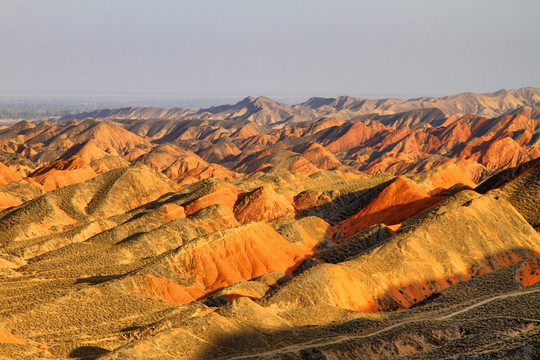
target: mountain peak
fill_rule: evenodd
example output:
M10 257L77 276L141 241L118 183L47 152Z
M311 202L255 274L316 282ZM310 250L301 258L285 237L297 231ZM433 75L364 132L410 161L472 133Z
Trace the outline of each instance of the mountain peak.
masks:
M236 104L245 103L252 103L256 101L256 98L252 96L248 96L246 97Z

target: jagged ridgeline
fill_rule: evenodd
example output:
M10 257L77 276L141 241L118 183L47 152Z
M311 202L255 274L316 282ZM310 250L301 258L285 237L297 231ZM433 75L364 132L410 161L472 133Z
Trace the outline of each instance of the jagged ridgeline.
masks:
M462 94L440 98L366 100L347 97L312 99L292 107L261 97L201 110L145 108L110 109L72 115L60 120L23 121L0 128L0 359L271 359L540 359L540 124L540 89L527 88L486 94Z

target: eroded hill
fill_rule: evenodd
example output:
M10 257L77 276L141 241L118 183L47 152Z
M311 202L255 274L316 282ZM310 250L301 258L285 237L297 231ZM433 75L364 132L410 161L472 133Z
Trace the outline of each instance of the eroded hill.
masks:
M302 105L316 111L338 110L351 116L296 122L291 119L274 128L271 116L259 121L257 108L269 108L284 121L291 110L263 98L245 100L242 106L213 107L200 117L187 120L150 120L188 114L184 109L148 109L143 117L134 109L100 112L101 116L112 114L108 120L87 119L52 122L22 122L0 131L0 356L7 359L341 359L445 358L468 359L480 354L487 358L539 358L540 240L538 229L540 192L539 111L534 108L510 109L524 99L536 99L534 90L477 96L505 113L492 116L446 114L447 108L435 110L417 104L441 104L441 98L379 104L378 114L352 118L353 111L375 110L371 103L348 98L314 99ZM444 100L460 102L468 95Z

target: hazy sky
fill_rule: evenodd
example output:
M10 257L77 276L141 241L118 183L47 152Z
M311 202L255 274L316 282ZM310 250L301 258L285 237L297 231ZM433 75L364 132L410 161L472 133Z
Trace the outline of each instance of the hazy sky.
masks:
M483 92L540 85L540 1L498 0L431 1L287 0L200 0L194 1L158 0L0 0L0 93L77 93L213 95L217 94L250 95L299 95L307 97L314 95L393 96L445 95L466 91Z

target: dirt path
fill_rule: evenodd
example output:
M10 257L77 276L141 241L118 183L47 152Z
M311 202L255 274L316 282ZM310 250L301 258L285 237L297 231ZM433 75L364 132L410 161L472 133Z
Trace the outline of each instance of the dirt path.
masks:
M474 304L466 307L460 310L438 318L433 319L436 320L442 320L454 317L460 314L493 301L506 298L518 296L539 292L540 289L534 289L536 290L531 290L523 292L514 292L497 296L490 298L484 300Z
M540 292L540 289L536 289L522 292L516 292L495 296L481 301L449 314L437 317L425 317L417 319L400 322L370 333L361 335L350 335L340 336L325 340L318 339L311 341L287 346L277 349L254 354L232 357L227 357L219 358L225 360L248 359L252 359L264 357L270 357L276 355L304 350L315 347L319 347L341 343L345 341L372 337L400 326L408 324L430 320L435 320L440 321L449 319L461 314L469 311L490 302L502 299L530 294Z

